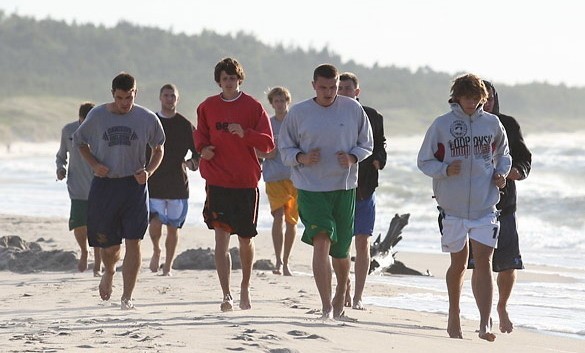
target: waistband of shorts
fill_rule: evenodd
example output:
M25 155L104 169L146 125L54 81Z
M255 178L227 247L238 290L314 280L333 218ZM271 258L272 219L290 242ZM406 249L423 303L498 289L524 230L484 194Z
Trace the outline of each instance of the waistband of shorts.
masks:
M102 177L94 176L97 178L103 180L121 180L134 178L134 175L129 175L131 176L112 177Z

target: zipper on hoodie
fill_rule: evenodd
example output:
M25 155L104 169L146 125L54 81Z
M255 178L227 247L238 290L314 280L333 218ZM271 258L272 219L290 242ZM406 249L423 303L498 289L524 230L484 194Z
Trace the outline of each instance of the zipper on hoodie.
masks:
M468 179L468 190L467 188L468 196L468 201L467 210L468 212L467 219L470 219L471 207L471 193L473 169L474 162L473 154L474 156L473 139L473 121L471 116L469 117L469 121L470 140L472 145L470 147L470 157L469 155L470 165Z

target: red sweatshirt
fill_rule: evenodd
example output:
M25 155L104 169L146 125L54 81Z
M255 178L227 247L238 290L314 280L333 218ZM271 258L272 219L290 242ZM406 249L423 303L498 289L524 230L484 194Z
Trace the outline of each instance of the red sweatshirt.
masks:
M265 152L270 152L275 147L269 118L261 103L252 97L242 92L238 98L232 101L223 100L220 95L210 96L197 107L197 128L193 133L196 149L200 153L205 146L215 146L215 156L210 160L201 159L199 168L202 177L211 185L229 188L253 188L257 187L261 171L255 149ZM227 127L231 123L237 123L241 125L244 131L244 138L228 132Z

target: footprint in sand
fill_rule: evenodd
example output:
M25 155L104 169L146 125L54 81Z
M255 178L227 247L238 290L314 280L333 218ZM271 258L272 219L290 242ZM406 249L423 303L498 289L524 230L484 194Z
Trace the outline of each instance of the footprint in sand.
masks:
M303 331L297 330L293 330L286 333L292 336L295 336L295 338L302 339L318 339L327 340L327 339L321 336L314 334L309 334Z

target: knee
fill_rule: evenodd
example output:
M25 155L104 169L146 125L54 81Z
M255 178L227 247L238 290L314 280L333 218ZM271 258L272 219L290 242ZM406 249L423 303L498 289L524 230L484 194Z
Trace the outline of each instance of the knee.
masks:
M356 253L362 255L367 256L369 253L370 248L369 241L369 236L363 235L356 235L355 237L355 241Z

